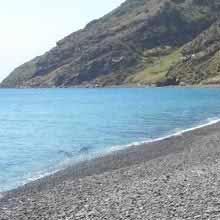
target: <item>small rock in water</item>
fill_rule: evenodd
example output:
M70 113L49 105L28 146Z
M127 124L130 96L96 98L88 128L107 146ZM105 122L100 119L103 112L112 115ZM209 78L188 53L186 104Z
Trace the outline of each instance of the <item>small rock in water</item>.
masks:
M69 158L72 158L73 156L74 155L70 152L61 150L57 152L60 154L64 154L63 155Z
M88 154L89 152L89 147L82 147L79 152L81 154Z

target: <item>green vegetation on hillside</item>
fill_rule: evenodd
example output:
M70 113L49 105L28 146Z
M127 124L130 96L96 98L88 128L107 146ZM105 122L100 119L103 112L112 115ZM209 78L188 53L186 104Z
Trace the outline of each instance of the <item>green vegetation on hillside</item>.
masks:
M219 23L216 23L220 16L220 0L127 0L119 7L103 17L91 22L83 29L73 33L58 42L56 46L46 53L30 61L15 69L0 85L0 87L48 87L95 86L107 86L129 84L154 84L158 85L197 84L204 82L211 78L217 77L218 79L220 59L216 58L217 51L220 51L220 32Z
M176 64L178 62L179 62L182 56L181 53L181 48L174 50L173 52L168 55L163 56L159 57L154 57L153 60L154 60L153 63L147 63L145 64L145 68L141 71L131 76L127 79L128 82L133 83L151 84L155 84L165 79L165 77L170 68Z

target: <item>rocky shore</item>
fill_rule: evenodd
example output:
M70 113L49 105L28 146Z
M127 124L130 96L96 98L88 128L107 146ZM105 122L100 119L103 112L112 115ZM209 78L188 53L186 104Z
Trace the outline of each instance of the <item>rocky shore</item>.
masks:
M215 124L160 141L139 146L131 147L125 150L115 152L106 156L74 166L48 177L43 178L18 189L5 193L4 197L0 198L0 220L59 220L63 219L67 220L74 219L109 219L107 220L130 219L170 219L220 219L220 124Z

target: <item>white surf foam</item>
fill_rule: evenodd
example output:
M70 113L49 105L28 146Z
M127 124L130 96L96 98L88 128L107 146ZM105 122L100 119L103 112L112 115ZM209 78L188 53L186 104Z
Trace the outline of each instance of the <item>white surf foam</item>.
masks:
M144 144L157 142L171 138L176 136L180 136L188 132L196 130L201 128L219 123L220 123L220 118L209 118L203 123L199 123L201 124L185 129L177 129L179 130L171 133L171 134L164 136L152 139L145 139L147 140L133 142L129 144L123 145L116 145L109 148L103 152L95 152L87 158L85 160L85 157L79 158L75 160L68 159L60 163L56 168L45 171L42 171L28 176L23 182L18 185L20 186L24 185L30 182L35 181L44 177L52 175L55 173L64 169L71 165L73 165L79 162L86 160L93 159L97 157L104 156L108 154L116 151L125 149L129 147L135 146L139 146ZM0 197L1 199L1 195L0 193Z
M200 123L200 124L189 128L183 129L175 129L175 132L171 132L171 134L156 138L147 139L142 141L137 142L133 142L129 144L124 145L120 145L112 146L108 151L107 149L107 153L112 153L110 152L115 151L125 149L129 147L135 146L139 146L144 144L157 142L171 138L176 136L180 136L188 132L203 128L204 127L205 127L219 123L220 123L220 118L208 118L204 123Z
M85 158L84 156L80 157L77 159L73 160L69 159L69 158L64 161L61 162L57 167L57 168L52 171L48 172L41 172L37 175L28 179L28 182L33 181L34 181L43 177L51 175L59 171L64 169L69 166L83 161L93 159L97 157L104 156L108 154L116 151L121 150L134 146L139 146L144 144L153 143L168 139L176 136L180 136L188 132L192 131L208 126L215 124L220 123L220 118L209 118L203 123L199 123L201 124L185 129L178 129L178 131L172 132L168 135L156 138L148 139L142 141L138 141L123 145L115 145L102 152L93 152L93 154Z

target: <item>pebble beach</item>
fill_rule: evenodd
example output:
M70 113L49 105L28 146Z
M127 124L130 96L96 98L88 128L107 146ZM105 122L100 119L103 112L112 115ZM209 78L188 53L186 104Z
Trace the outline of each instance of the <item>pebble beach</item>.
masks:
M122 219L126 220L133 219L142 219L146 220L155 219L220 219L220 124L217 123L156 142L135 146L100 157L90 161L86 161L58 172L53 175L43 178L16 189L0 195L0 220L65 220L80 219L91 220L102 219L115 220Z

